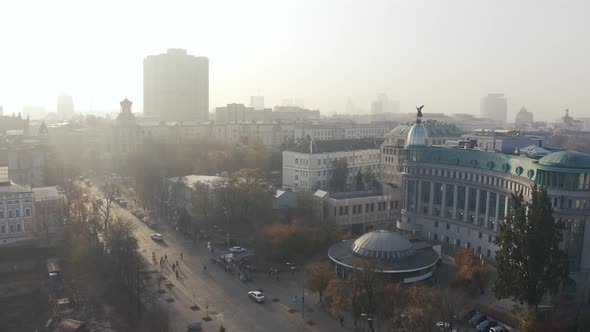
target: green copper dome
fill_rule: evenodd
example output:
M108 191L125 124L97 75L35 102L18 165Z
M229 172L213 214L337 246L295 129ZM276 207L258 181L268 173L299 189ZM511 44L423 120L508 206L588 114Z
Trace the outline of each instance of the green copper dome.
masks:
M567 150L569 151L561 151L550 154L540 159L539 162L540 165L557 167L570 168L590 168L590 154L587 154L575 151Z

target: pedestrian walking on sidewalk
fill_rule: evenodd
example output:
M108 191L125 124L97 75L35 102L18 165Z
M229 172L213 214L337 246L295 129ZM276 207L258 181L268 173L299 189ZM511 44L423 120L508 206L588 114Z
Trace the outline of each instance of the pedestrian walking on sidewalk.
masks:
M164 258L165 256L165 261L169 261L168 260L166 253L165 255Z
M179 276L179 272L177 271L176 271L176 276L177 280Z
M176 265L178 268L179 265L178 260L176 260Z
M180 256L181 262L183 259L183 254L181 251Z

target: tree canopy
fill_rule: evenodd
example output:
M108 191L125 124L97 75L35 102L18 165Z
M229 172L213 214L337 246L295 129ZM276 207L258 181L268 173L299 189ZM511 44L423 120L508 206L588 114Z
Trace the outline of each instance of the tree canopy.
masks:
M333 163L332 175L330 179L330 186L331 190L336 191L344 191L346 188L348 173L348 164L345 158L339 158L341 159L336 159Z
M527 304L531 309L535 309L547 293L555 293L558 289L561 282L567 277L566 270L566 255L559 247L563 227L563 223L555 221L551 204L546 189L535 185L532 189L532 198L530 203L524 202L522 192L512 195L512 205L510 211L505 218L505 222L500 225L500 230L495 242L499 249L496 253L497 278L494 280L493 291L498 298L509 298Z

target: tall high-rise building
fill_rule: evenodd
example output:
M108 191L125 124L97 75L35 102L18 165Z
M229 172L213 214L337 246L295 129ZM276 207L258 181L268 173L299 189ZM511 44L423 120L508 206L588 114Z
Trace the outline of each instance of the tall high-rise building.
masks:
M376 100L371 103L371 113L374 114L395 113L399 113L400 109L400 102L396 100L390 100L387 94L383 93L378 96Z
M250 99L250 107L254 110L264 110L264 96L251 96Z
M494 94L489 94L483 98L481 104L480 112L481 117L491 119L497 122L497 124L501 126L505 124L507 120L507 101L504 94L498 93L492 93Z
M74 107L73 100L72 96L66 95L62 95L58 97L57 109L57 113L60 118L65 119L69 119L73 116L74 112Z
M168 49L166 54L152 55L144 58L144 114L166 120L197 120L208 121L209 112L209 63L208 58L189 55L185 49Z

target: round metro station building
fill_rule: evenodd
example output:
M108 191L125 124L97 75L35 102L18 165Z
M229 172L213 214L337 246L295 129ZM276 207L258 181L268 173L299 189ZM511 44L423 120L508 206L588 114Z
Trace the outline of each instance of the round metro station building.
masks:
M328 251L328 255L337 274L342 278L346 278L352 269L362 269L355 264L355 260L360 259L375 260L379 267L378 272L384 275L386 281L409 284L430 278L434 273L438 262L441 256L440 246L434 246L422 241L410 241L400 234L392 231L382 230L376 230L365 234L354 240L344 240L331 246Z

